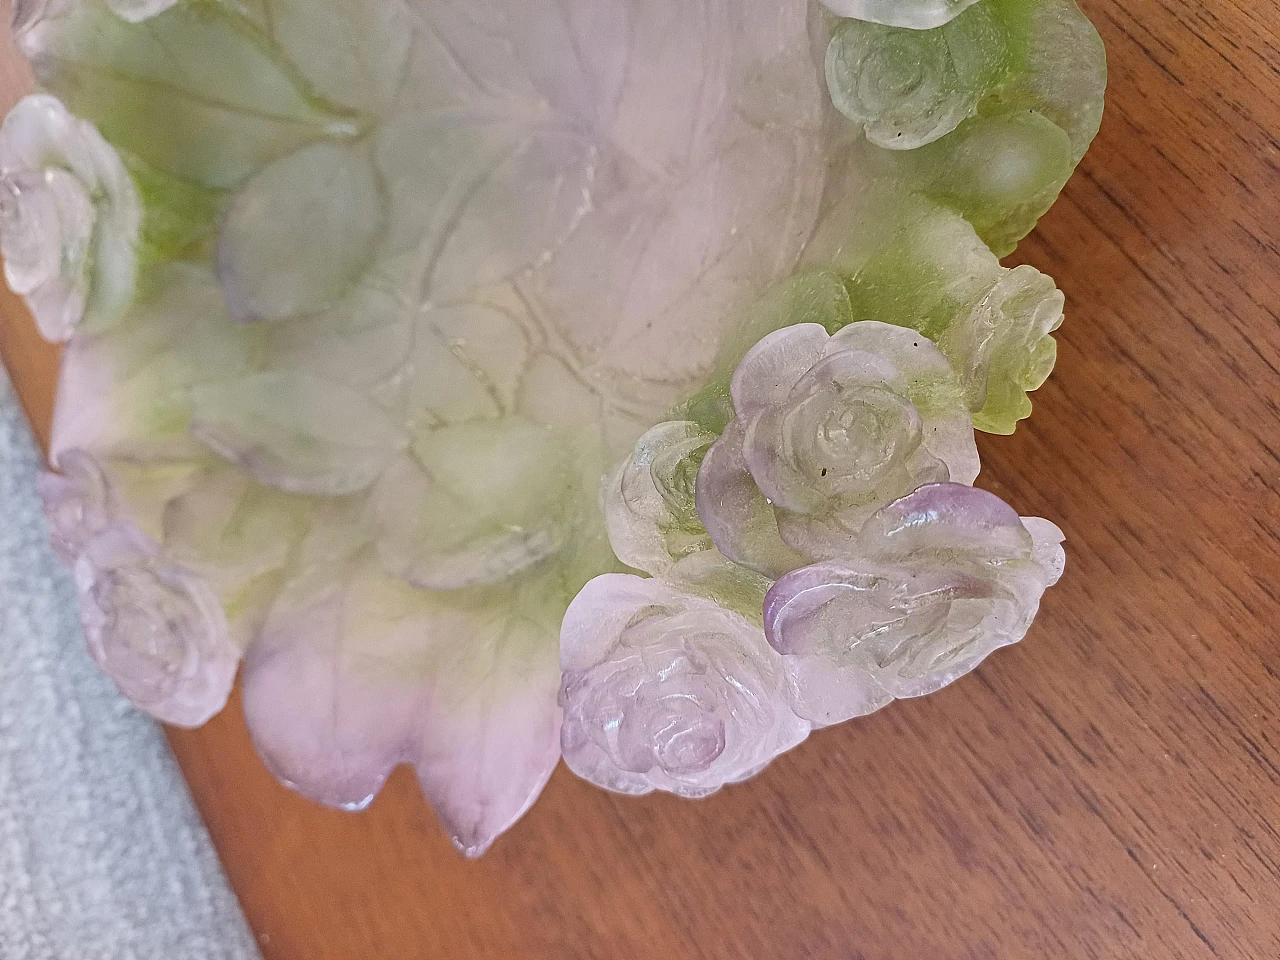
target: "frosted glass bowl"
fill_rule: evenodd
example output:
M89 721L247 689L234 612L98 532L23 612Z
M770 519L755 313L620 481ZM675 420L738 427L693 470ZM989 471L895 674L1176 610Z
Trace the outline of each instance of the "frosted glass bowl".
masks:
M1055 198L1098 128L1105 75L1101 43L1072 0L814 2L796 0L38 0L17 3L14 32L41 85L0 128L0 235L10 287L25 296L43 333L66 345L44 494L57 549L75 573L90 651L131 700L167 722L198 726L223 707L241 664L245 712L259 753L280 780L323 803L354 809L369 803L393 767L408 762L459 848L479 854L531 805L562 753L576 772L609 789L699 796L752 774L813 730L940 687L1027 631L1042 592L1062 571L1061 531L970 487L979 469L972 428L1009 433L1052 366L1063 297L1039 271L998 264Z

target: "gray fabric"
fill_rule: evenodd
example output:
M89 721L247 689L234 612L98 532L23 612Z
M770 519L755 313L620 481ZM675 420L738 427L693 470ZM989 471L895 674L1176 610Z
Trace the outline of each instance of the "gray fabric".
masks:
M0 366L0 960L256 960L259 955L159 727L127 705L88 659L78 623L70 582L52 555L33 486L38 457L7 379Z

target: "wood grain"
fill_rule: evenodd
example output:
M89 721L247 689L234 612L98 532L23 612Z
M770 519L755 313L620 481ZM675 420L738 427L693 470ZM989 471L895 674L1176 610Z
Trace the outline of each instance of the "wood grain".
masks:
M1063 197L1018 255L1056 277L1069 303L1056 374L1036 396L1036 416L1012 438L986 438L984 482L1022 510L1056 519L1068 534L1069 567L1028 640L942 693L816 735L752 782L702 802L611 797L559 770L535 810L476 864L454 855L408 776L398 775L366 814L324 812L276 786L253 757L236 702L206 729L170 738L268 960L803 958L822 960L1168 960L1280 958L1280 392L1280 9L1270 0L1084 0L1108 47L1111 70L1110 103L1100 138ZM54 354L37 346L13 300L4 300L0 345L38 429L47 426Z

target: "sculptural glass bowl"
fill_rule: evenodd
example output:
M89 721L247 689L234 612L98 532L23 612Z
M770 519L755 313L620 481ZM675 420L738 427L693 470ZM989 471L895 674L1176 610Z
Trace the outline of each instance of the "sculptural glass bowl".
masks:
M1105 71L1099 38L1070 0L619 0L21 0L14 29L41 85L0 127L0 234L8 278L49 338L66 342L45 494L55 546L75 573L90 651L131 700L167 722L196 726L221 709L241 665L245 712L262 759L283 782L324 803L359 809L396 765L410 763L458 847L479 854L530 806L562 753L575 772L611 790L702 795L751 775L816 728L938 689L1027 632L1042 593L1063 571L1062 532L978 489L974 428L1008 434L1051 369L1064 298L1038 270L999 265L1055 198L1099 127Z

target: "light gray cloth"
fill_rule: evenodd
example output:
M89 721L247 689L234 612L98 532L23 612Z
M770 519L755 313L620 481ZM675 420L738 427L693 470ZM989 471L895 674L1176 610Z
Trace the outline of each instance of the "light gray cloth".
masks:
M6 375L0 366L0 960L258 960L258 951L158 725L128 706L88 658L76 613L72 586L48 548L46 527L33 489L38 456Z

